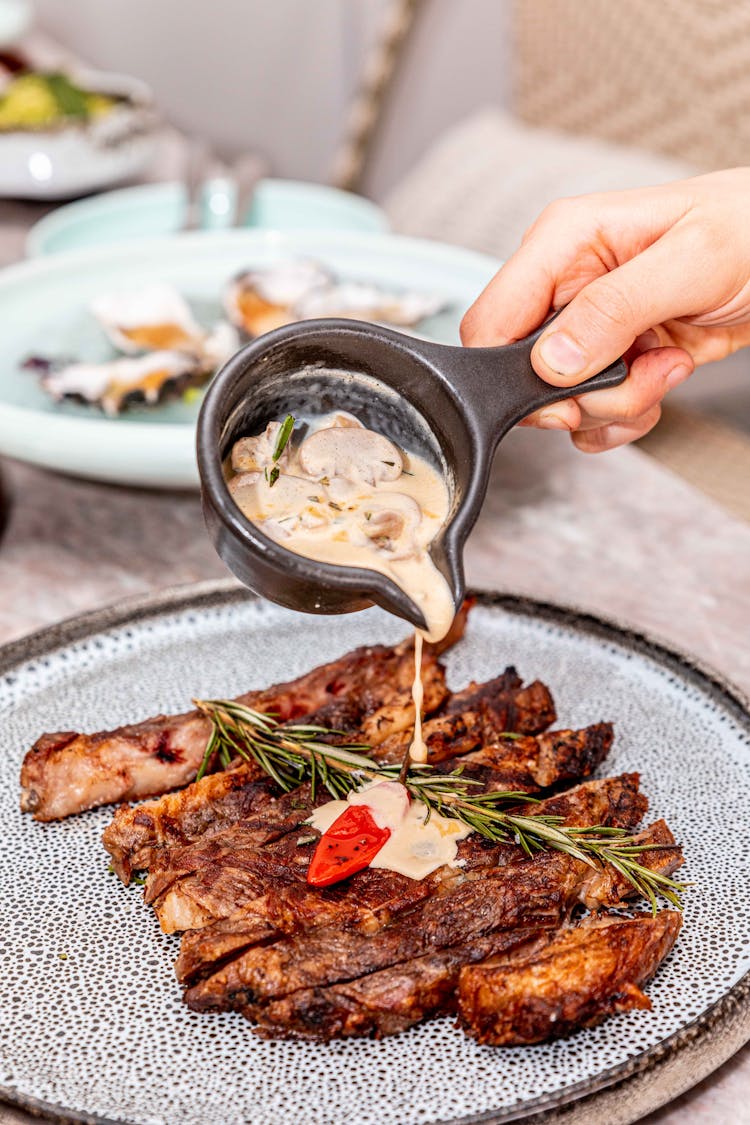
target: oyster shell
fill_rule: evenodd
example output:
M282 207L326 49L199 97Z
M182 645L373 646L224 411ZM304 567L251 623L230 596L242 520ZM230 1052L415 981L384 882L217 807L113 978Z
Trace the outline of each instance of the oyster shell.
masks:
M206 332L194 319L187 303L175 289L166 285L155 285L136 291L105 294L92 301L91 310L113 345L125 354L104 362L93 363L59 360L38 356L28 358L22 366L39 374L43 389L56 400L73 399L99 406L107 414L117 414L132 402L157 403L166 397L204 384L240 345L240 339L236 328L223 319Z
M201 352L206 334L193 317L187 302L173 287L166 285L154 285L140 290L115 292L101 295L91 303L91 311L113 345L126 354L133 355L148 351L169 350Z
M342 317L367 320L411 329L427 316L433 315L446 305L443 300L434 296L412 292L393 292L370 283L339 280L316 261L281 261L268 267L246 271L233 278L226 289L223 302L226 315L232 323L248 336L253 338L273 329L296 321L321 317Z
M215 371L232 355L237 351L241 343L237 329L226 320L220 320L214 326L204 337L198 354L204 363Z
M319 289L324 289L333 284L333 276L315 261L300 260L283 262L261 269L243 271L230 281L225 291L223 303L225 312L230 322L251 338L298 319L293 310L303 298Z
M300 319L309 319L321 317L340 317L365 320L401 327L414 327L422 320L437 313L445 303L433 296L412 292L397 293L382 289L372 284L356 282L339 282L326 289L311 291L303 296L296 308Z
M123 357L102 363L71 363L57 366L36 359L27 365L34 366L40 371L42 388L57 401L71 399L97 405L108 415L116 415L131 403L140 402L153 405L169 394L178 394L191 386L201 386L214 370L195 356L183 352L162 350L135 357Z

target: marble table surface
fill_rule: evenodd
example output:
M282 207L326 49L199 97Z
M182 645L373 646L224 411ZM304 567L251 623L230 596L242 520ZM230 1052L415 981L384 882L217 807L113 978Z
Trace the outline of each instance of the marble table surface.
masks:
M576 453L563 435L520 430L509 436L498 453L487 503L467 549L467 571L470 584L530 595L595 611L656 635L719 669L750 695L750 565L750 525L740 522L636 449L626 449L592 459ZM0 641L12 639L64 617L160 587L226 575L204 532L197 495L138 491L65 478L7 461L3 469L13 505L0 551ZM750 1091L750 1048L746 1048L709 1079L648 1119L650 1125L690 1125L746 1122ZM32 1120L15 1109L0 1107L0 1125Z

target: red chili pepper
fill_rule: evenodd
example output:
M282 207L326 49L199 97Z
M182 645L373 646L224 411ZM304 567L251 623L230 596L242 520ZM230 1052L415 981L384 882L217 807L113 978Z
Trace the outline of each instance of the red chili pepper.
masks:
M377 825L368 807L364 805L350 805L336 820L319 840L309 866L307 876L308 884L319 887L327 886L344 879L368 866L392 834L389 828L382 828Z

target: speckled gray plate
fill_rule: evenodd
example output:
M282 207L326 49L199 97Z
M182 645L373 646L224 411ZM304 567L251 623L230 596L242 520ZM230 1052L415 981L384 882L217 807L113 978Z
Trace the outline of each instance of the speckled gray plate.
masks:
M444 1018L383 1042L353 1041L328 1046L260 1042L239 1015L199 1016L184 1008L172 971L178 940L161 934L137 887L126 889L110 874L98 839L110 813L101 809L57 825L38 825L18 812L18 770L24 750L43 730L109 727L159 711L182 710L193 694L233 693L295 675L358 644L399 639L404 625L377 610L341 618L304 618L254 600L227 583L178 591L57 626L0 651L0 833L0 957L1 1096L59 1119L148 1123L288 1125L303 1120L311 1125L409 1125L508 1121L631 1122L700 1080L750 1038L750 853L737 815L750 804L750 717L736 693L694 664L641 637L574 612L503 597L484 596L472 615L466 637L447 657L451 685L489 676L512 660L525 678L543 678L553 689L561 722L577 727L603 718L614 720L618 737L606 770L640 769L654 818L665 815L687 852L686 876L697 884L687 896L683 934L649 989L654 1011L630 1013L564 1041L533 1048L496 1050L478 1047Z

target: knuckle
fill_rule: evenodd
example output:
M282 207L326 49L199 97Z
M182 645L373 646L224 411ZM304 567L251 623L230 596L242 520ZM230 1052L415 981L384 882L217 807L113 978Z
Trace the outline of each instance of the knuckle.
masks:
M571 435L573 443L580 452L587 453L597 453L602 452L609 448L609 444L607 440L607 427L603 426L597 429L585 431L579 431Z
M571 197L562 197L552 201L544 207L533 222L524 232L521 245L525 245L539 235L547 237L556 231L569 231L572 224L574 215L578 210L575 199Z
M662 412L661 404L657 403L646 414L644 418L644 427L638 437L648 434L659 422L661 418Z
M568 225L575 207L575 201L567 196L555 200L545 206L536 222L530 230L531 232L542 227Z
M652 409L657 406L662 396L662 392L646 388L640 390L633 386L622 396L617 405L616 415L613 420L629 424L634 424L645 418Z
M537 230L539 220L537 220L526 228L523 232L520 243L522 247L527 245L534 236Z
M633 327L638 321L637 309L633 297L618 284L607 278L600 283L592 282L579 296L579 313L585 322L610 328L624 329L634 331Z
M469 345L476 336L478 321L477 307L475 303L465 313L462 318L459 329L461 342L465 345Z

